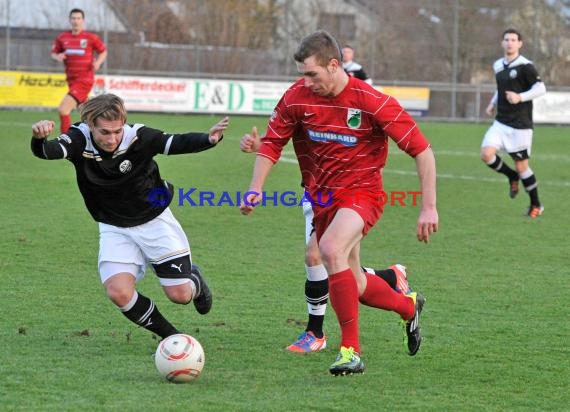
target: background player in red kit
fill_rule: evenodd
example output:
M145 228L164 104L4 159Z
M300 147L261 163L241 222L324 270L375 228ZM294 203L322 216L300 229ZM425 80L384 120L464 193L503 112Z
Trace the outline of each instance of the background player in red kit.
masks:
M71 26L71 31L65 31L58 35L52 46L51 54L52 58L64 64L69 91L62 100L58 108L61 132L65 133L71 125L71 112L81 103L86 101L93 86L95 73L101 66L106 59L107 53L105 44L96 34L84 31L84 12L80 9L72 9L69 14L69 18Z
M317 31L303 39L294 56L301 78L286 91L274 110L257 156L249 189L251 193L241 208L243 214L250 214L260 199L265 181L288 141L292 139L306 189L313 199L332 199L331 202L313 204L315 229L321 255L329 277L330 301L336 313L341 330L340 352L329 370L334 376L363 372L359 334L359 302L369 306L397 312L403 318L408 353L415 356L421 343L419 318L425 299L417 291L405 296L396 292L379 277L360 272L360 242L383 213L382 171L387 158L389 138L415 159L422 190L422 203L417 225L417 239L426 243L438 227L438 216L436 206L436 175L435 160L429 143L414 121L395 99L376 90L361 80L348 76L342 67L340 46L335 38L325 31Z

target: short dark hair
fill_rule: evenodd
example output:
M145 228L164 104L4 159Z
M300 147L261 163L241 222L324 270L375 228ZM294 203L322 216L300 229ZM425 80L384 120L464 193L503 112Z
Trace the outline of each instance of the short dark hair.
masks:
M503 39L506 34L513 34L517 35L519 41L523 41L522 36L519 31L513 28L507 28L503 33L502 37Z
M294 56L295 61L302 63L307 57L315 56L317 64L323 67L327 66L327 65L332 58L337 59L340 63L342 60L342 52L339 42L331 34L324 30L319 30L303 38Z
M83 10L78 8L75 8L70 11L69 16L71 19L72 14L77 13L81 13L83 19L84 17L85 19L85 14Z

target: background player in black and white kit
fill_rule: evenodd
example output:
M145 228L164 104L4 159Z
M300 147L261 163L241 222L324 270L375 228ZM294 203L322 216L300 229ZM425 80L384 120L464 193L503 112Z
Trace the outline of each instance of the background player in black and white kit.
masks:
M57 139L47 141L56 124L45 119L32 125L33 137L31 143L32 153L42 159L67 159L74 165L78 185L88 211L99 224L100 242L98 265L100 276L108 297L129 320L164 338L180 332L161 315L154 302L136 290L136 283L144 276L146 264L152 265L167 297L174 303L187 304L192 300L198 313L207 314L212 306L212 295L199 268L191 263L191 253L186 235L168 207L173 195L173 186L161 178L158 167L153 157L158 154L172 155L196 152L212 148L221 140L230 120L226 116L205 133L168 134L141 124L126 124L127 114L122 99L112 94L103 94L88 101L80 107L81 122L74 125Z
M493 96L486 110L487 114L491 115L496 112L495 120L486 133L482 143L481 152L481 159L492 169L507 176L509 183L510 197L514 198L518 193L520 179L530 198L530 205L527 213L530 218L535 218L543 213L544 208L539 200L538 191L538 183L533 171L529 166L533 133L533 105L532 100L545 94L546 88L532 62L520 54L520 50L523 44L521 35L517 30L508 29L503 32L502 45L504 52L504 57L497 60L493 65L497 86L497 90ZM496 153L500 150L504 150L513 158L515 165L515 170L509 167Z
M348 75L359 79L364 81L369 84L372 84L372 80L365 71L362 66L362 65L353 60L354 58L354 49L349 45L344 45L342 49L342 64L343 68Z

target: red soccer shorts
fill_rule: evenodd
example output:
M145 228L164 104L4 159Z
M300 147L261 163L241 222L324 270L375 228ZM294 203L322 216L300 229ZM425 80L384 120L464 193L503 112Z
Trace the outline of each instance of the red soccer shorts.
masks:
M377 222L380 218L383 212L383 206L385 202L383 196L383 192L376 192L359 189L355 191L347 191L337 192L330 197L323 197L321 202L316 202L313 207L314 213L314 222L317 239L320 239L334 218L339 209L344 208L352 209L360 215L364 222L362 233L365 237L369 231Z
M79 104L84 102L88 100L89 94L90 93L94 83L94 79L87 80L81 79L83 80L69 82L68 86L69 88L68 94L76 100Z

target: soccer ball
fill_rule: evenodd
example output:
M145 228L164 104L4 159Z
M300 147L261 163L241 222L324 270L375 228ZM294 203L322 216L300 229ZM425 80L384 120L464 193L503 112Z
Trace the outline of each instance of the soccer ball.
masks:
M184 334L176 334L168 337L161 341L157 348L155 355L155 364L159 374L171 382L178 383L187 383L195 381L200 375L204 366L205 360L205 355L202 346L194 337Z

